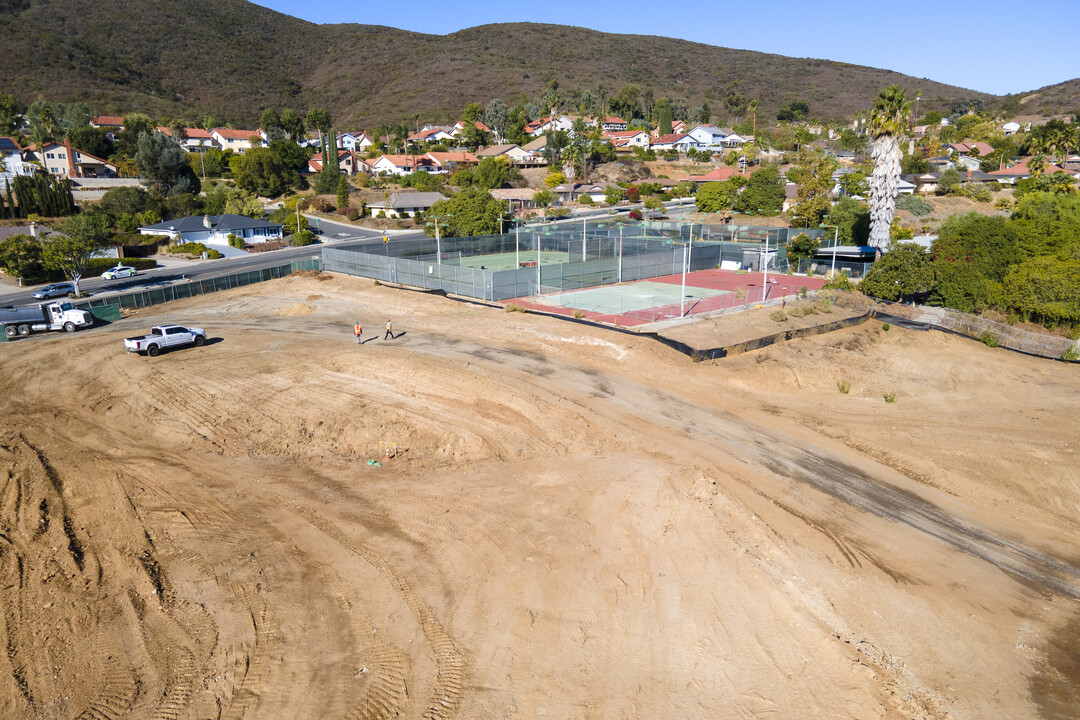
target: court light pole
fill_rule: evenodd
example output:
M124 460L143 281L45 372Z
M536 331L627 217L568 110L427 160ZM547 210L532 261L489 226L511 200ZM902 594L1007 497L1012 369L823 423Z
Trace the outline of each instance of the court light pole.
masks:
M767 294L768 274L767 268L768 262L768 256L769 240L768 231L766 231L765 246L762 256L763 284L762 303L766 301Z
M819 227L823 229L830 227L834 227L834 243L832 253L830 276L831 281L835 271L836 254L838 245L838 226L830 224L820 224ZM829 216L825 216L826 220Z

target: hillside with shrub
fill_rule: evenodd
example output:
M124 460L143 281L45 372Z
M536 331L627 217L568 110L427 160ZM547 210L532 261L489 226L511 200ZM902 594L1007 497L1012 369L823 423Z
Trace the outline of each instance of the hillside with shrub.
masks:
M759 118L775 118L779 108L793 101L807 104L811 118L842 118L867 107L880 88L893 83L922 92L922 111L943 110L955 99L978 100L992 108L1004 99L886 70L817 59L794 58L645 35L616 35L576 27L523 23L479 26L443 36L358 24L316 25L240 0L116 0L108 4L85 0L10 0L0 4L0 30L7 50L0 57L1 90L15 94L24 102L86 100L100 113L144 112L154 115L201 117L205 112L237 124L254 124L263 108L326 106L336 117L359 126L412 119L417 112L425 120L453 120L468 102L499 97L513 104L540 98L552 79L558 81L561 95L587 92L603 99L632 83L642 90L642 99L670 97L695 108L708 107L714 120L746 119L748 100L760 101ZM1054 91L1039 97L1038 108L1073 111L1068 91Z

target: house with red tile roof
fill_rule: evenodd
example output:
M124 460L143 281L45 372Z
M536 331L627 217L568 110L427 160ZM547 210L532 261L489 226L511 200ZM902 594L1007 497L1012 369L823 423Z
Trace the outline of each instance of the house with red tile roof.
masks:
M1032 172L1029 165L1032 158L1025 158L1020 163L993 171L986 174L994 177L999 182L1013 184L1019 180L1028 178L1032 176ZM1066 170L1046 160L1042 173L1043 175L1051 175L1057 172L1063 172L1075 176L1076 173Z
M384 155L369 164L374 174L383 175L405 175L418 171L439 172L439 168L433 160L427 156L409 155Z
M637 147L648 148L651 140L649 134L642 130L624 130L620 131L603 132L603 137L609 139L615 148L626 148Z
M422 130L418 133L410 133L407 139L414 142L440 142L444 140L453 140L455 136L440 127L429 127Z
M458 121L453 127L452 136L456 138L460 136L466 125L465 121ZM491 133L492 131L486 124L478 120L472 123L479 131Z
M621 118L612 116L601 118L601 129L608 132L615 131L625 131L627 128L627 122Z
M675 133L671 134L658 136L652 139L650 143L650 147L655 150L663 151L676 149L676 144L685 138L690 137L685 133Z
M455 151L453 152L430 152L425 155L432 160L438 168L447 172L453 172L457 167L472 166L478 164L479 160L473 153L467 152Z
M104 129L110 131L119 131L123 130L123 118L119 116L106 116L102 115L94 118L89 123L94 127Z
M372 174L372 169L364 160L358 157L355 151L344 149L338 149L338 165L340 170L347 175L351 176L359 173ZM323 168L323 157L322 153L316 153L308 162L308 171L311 173L319 173Z
M962 142L949 145L950 150L955 151L963 155L970 155L973 148L978 150L979 157L982 157L993 154L996 150L991 146L984 142L975 142L969 138Z
M47 143L39 149L35 144L25 150L24 157L27 161L36 162L51 174L73 178L108 178L117 176L117 166L113 163L73 148L65 140L65 143Z
M197 152L216 146L211 133L200 128L185 128L184 133L185 137L179 143L181 147L189 152ZM172 137L172 132L169 127L159 126L155 129L168 137Z
M237 153L241 154L248 149L262 145L261 139L253 146L252 138L261 138L258 130L241 130L226 128L216 128L210 132L213 141L220 149L225 150L230 149Z

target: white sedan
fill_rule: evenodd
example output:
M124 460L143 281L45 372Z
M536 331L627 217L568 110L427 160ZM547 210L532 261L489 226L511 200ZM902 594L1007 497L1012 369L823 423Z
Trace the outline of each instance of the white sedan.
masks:
M135 268L128 266L118 265L106 271L101 275L102 279L110 280L113 279L135 276L137 272Z

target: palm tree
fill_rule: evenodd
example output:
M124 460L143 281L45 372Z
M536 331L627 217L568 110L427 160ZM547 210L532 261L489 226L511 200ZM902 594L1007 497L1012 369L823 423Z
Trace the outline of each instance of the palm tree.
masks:
M876 248L876 255L880 257L882 248L888 245L890 240L890 227L895 213L895 202L901 170L900 164L901 156L899 137L905 131L912 104L906 100L905 92L894 84L883 90L875 101L870 113L869 128L873 137L872 156L874 167L871 178L869 203L871 220L870 245Z
M1030 174L1033 178L1042 175L1046 166L1045 157L1041 154L1036 154L1027 163Z
M757 99L752 99L749 104L748 109L752 114L753 116L753 133L756 141L756 114L759 108L759 103Z

